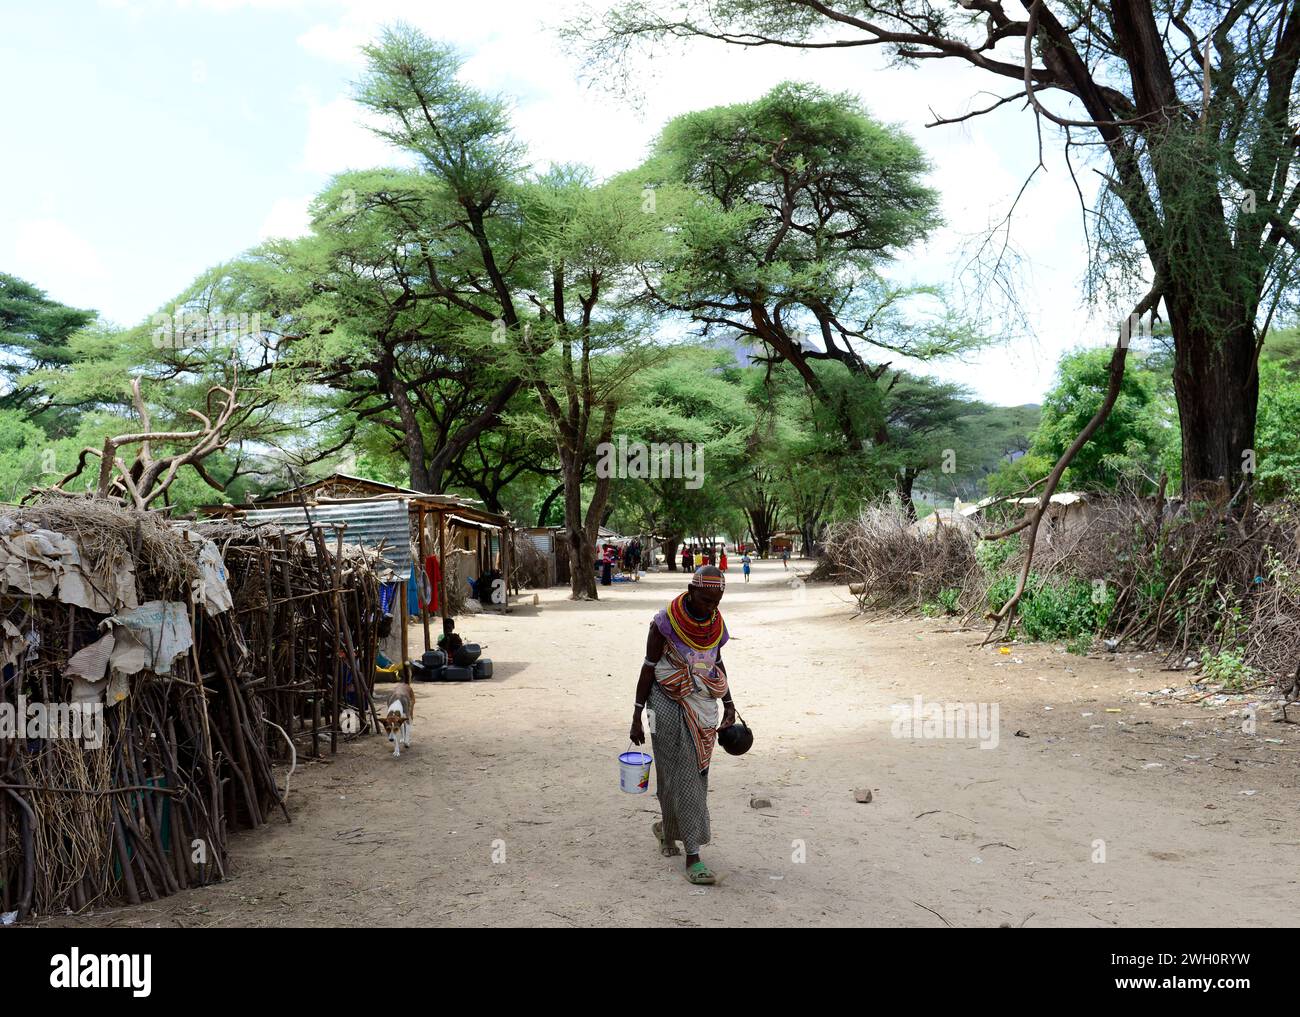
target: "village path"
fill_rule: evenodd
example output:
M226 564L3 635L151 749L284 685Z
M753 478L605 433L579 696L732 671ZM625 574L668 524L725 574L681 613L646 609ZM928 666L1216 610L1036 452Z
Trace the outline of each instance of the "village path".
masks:
M733 570L723 607L733 638L725 653L737 703L757 738L747 757L716 755L709 790L715 842L703 854L722 880L710 889L688 885L677 860L659 857L650 830L656 799L619 792L615 757L624 747L649 618L684 584L680 573L654 573L639 583L602 588L600 603L572 603L560 589L527 594L511 614L465 617L457 627L495 660L495 678L482 683L420 685L414 747L395 760L383 738L360 738L328 761L309 762L293 777L292 819L234 837L231 880L154 903L42 924L184 926L483 926L938 925L969 926L1296 925L1300 914L1292 857L1300 841L1296 787L1300 728L1261 719L1253 737L1227 709L1155 704L1143 694L1172 682L1151 655L1080 658L1051 645L979 649L980 632L953 632L950 620L857 619L843 586L788 586L800 563L759 562L749 585ZM995 702L1000 720L997 747L984 749L974 740L893 737L891 706L919 696L927 702ZM853 789L871 787L874 801L858 804ZM754 795L771 797L768 810L749 807Z

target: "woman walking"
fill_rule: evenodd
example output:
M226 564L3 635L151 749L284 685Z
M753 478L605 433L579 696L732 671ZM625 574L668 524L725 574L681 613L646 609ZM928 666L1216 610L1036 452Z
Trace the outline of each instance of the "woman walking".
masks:
M699 858L700 847L712 838L707 800L709 766L718 731L735 723L735 712L720 651L729 637L718 608L725 589L725 578L717 567L705 566L694 573L686 591L657 613L650 626L646 652L637 687L630 737L633 744L644 744L642 712L648 706L652 713L651 734L656 770L656 784L662 818L651 827L664 857L678 855L677 840L685 847L686 878L693 884L713 885L716 877ZM720 698L724 709L719 723L717 705Z

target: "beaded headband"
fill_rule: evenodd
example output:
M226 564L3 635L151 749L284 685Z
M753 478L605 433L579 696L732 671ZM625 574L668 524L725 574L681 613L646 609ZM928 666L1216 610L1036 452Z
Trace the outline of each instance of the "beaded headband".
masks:
M699 588L725 590L725 576L720 574L718 575L707 575L703 573L703 568L695 571L688 585Z

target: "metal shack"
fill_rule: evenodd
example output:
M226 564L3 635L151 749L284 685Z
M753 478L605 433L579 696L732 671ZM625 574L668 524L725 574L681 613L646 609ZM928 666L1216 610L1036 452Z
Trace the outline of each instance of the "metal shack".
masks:
M481 605L509 611L510 540L514 528L509 516L487 510L481 502L456 496L429 494L342 473L335 473L316 481L269 494L244 505L205 506L207 514L238 516L252 523L265 522L292 528L310 523L345 541L380 549L392 566L393 599L389 609L401 616L404 642L408 616L419 615L427 651L436 641L430 625L431 616L452 617L456 606L464 603L471 588ZM468 588L451 592L447 582L449 572ZM404 600L408 608L403 612L399 605Z

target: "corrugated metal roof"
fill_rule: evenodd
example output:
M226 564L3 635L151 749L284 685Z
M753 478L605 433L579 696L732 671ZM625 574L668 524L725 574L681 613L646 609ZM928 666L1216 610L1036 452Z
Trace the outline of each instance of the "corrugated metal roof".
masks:
M1026 506L1038 504L1041 497L1000 498L987 497L972 505L963 505L959 510L962 515L969 516L976 514L986 507L997 502ZM1058 492L1051 496L1050 503L1069 506L1078 503L1087 503L1088 499L1086 494L1079 492Z
M297 492L310 492L320 487L339 482L346 483L367 485L377 490L392 493L405 493L415 495L421 493L411 489L389 484L337 471L312 482L296 485L255 498L255 503L275 502L291 499Z
M408 575L412 564L408 502L404 500L343 502L310 505L312 523L326 526L326 537L330 534L329 525L336 523L347 523L344 533L344 543L364 545L375 549L383 542L385 558L393 563L400 575ZM243 510L240 514L250 522L272 522L288 527L306 527L306 518L302 506Z

